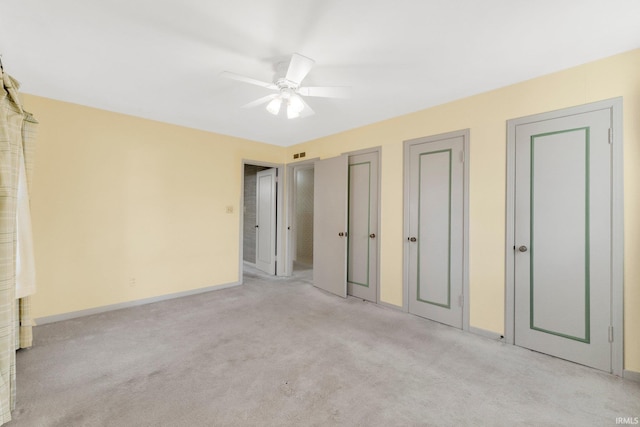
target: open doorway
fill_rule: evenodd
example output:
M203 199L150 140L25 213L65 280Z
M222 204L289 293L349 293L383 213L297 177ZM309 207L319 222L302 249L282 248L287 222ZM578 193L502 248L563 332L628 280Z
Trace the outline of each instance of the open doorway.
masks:
M289 242L288 273L311 283L313 275L313 234L314 212L314 165L312 161L288 166L290 198L289 203Z
M258 172L269 169L271 169L267 166L261 166L249 164L244 164L244 191L243 200L244 206L243 229L243 261L251 266L255 266L256 262L256 252L257 230L256 226L257 224L257 180Z
M294 195L293 238L295 250L293 260L293 274L311 277L313 269L313 232L314 198L314 169L312 164L295 168L294 181Z
M240 282L246 269L258 269L265 273L272 275L282 274L283 270L282 266L278 266L278 255L281 251L281 238L282 198L281 184L278 179L282 172L282 166L259 162L243 161L242 168L242 175L243 181L242 190L241 231L242 229L240 257Z

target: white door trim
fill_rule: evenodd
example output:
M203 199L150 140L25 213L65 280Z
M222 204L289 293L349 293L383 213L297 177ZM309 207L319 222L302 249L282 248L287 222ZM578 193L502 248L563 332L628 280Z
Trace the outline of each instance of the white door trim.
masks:
M275 163L246 159L242 159L240 169L239 229L238 277L238 283L243 284L243 249L244 243L243 239L244 229L244 173L245 165L252 165L276 168L278 177L276 186L278 195L276 206L276 216L277 214L276 229L277 242L276 247L277 261L282 260L283 240L286 235L285 230L283 217L284 205L282 196L284 193L284 165ZM285 267L284 262L277 262L276 275L284 275Z
M403 242L403 311L408 312L409 308L409 246L408 239L410 234L409 227L410 202L409 198L410 178L409 168L411 147L418 144L435 142L456 137L463 137L463 175L463 263L463 314L462 329L468 331L470 327L469 275L469 176L470 142L470 129L465 129L456 131L404 141L404 161L403 204L404 214L403 229L404 233Z
M623 287L624 236L623 152L622 98L620 97L568 108L514 119L507 121L507 162L505 256L505 341L514 345L515 313L515 253L513 249L515 244L515 134L517 125L552 119L558 117L580 114L596 110L609 109L611 113L613 134L612 143L612 250L611 276L612 284L612 317L611 322L613 326L612 371L615 375L623 376L623 306L624 302Z

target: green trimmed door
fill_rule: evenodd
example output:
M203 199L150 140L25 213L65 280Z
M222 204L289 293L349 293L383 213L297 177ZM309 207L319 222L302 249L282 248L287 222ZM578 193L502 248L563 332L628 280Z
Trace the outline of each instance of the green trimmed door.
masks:
M408 234L407 238L408 252L408 280L409 293L408 312L459 328L463 327L463 287L464 205L464 136L447 137L442 138L430 138L428 142L409 145L408 172Z
M349 156L348 233L348 249L347 278L348 294L360 298L373 302L377 302L377 289L378 219L378 152Z
M594 111L523 124L516 127L515 162L515 308L514 341L517 345L607 371L611 370L611 345L608 340L611 310L611 147L609 140L611 113L609 109Z

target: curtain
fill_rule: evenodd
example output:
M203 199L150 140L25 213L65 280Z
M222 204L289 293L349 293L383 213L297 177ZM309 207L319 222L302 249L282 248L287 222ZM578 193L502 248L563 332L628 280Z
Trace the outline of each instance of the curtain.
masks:
M30 114L24 111L18 96L19 84L0 67L2 85L0 89L0 425L11 420L11 411L15 406L15 356L17 347L30 347L32 342L31 330L33 322L30 316L30 304L29 297L16 300L16 270L18 241L17 222L18 192L21 163L24 165L24 172L28 191L32 169L34 148L34 136L37 123Z
M35 261L32 235L30 205L30 193L33 171L35 148L35 134L38 123L31 114L23 110L24 118L22 129L22 149L19 153L19 166L20 170L18 206L18 241L21 247L19 252L22 266L19 272L17 287L18 296L17 316L18 314L16 349L31 347L33 339L32 330L35 323L31 315L31 295L35 293Z

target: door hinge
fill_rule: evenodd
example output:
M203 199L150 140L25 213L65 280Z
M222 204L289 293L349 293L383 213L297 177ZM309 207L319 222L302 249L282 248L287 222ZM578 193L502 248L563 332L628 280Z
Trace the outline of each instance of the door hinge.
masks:
M609 326L609 335L608 340L609 338L609 343L613 343L614 339L614 331L613 326Z
M611 144L612 144L613 140L613 130L614 129L610 128L608 130L608 143Z
M463 164L464 162L465 156L465 152L463 151L461 151L460 156L460 160Z
M459 295L459 299L458 299L459 301L458 302L460 307L464 307L464 295L460 294L462 295Z

